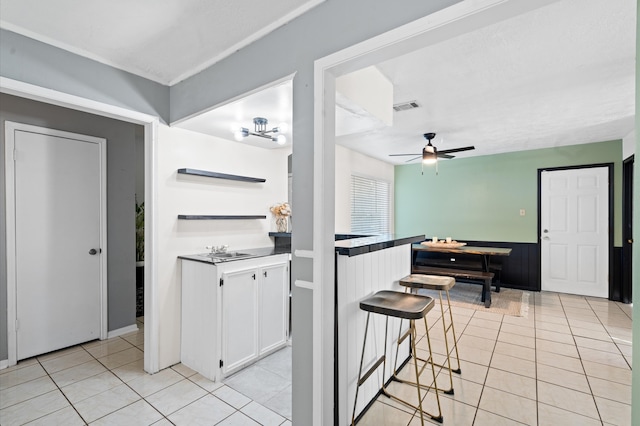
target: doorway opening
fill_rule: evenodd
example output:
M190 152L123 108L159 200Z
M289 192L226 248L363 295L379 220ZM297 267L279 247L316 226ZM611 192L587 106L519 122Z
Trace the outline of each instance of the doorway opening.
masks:
M633 227L634 189L634 157L633 155L623 161L623 194L622 205L623 237L622 254L622 270L620 300L624 303L632 303L632 276L633 240Z
M145 236L145 249L147 261L145 283L146 292L145 296L146 316L145 321L146 325L144 335L144 370L149 373L154 373L158 371L158 330L157 323L154 319L155 307L154 303L155 295L153 283L155 282L155 253L153 246L155 231L155 222L152 208L155 204L153 177L156 167L156 163L154 146L157 135L158 118L145 114L86 99L73 96L17 81L0 77L0 92L4 95L11 95L28 102L37 101L45 105L52 105L86 113L100 117L104 117L126 123L139 124L143 130L142 137L144 141L144 149L145 202L147 208ZM130 329L125 329L116 330L120 335L134 330L136 326L135 316ZM127 303L136 306L132 296ZM134 289L135 283L132 279L128 284ZM0 366L7 366L9 361L2 361ZM129 204L128 208L133 214L133 206ZM132 238L123 237L123 240L132 241ZM135 273L132 269L132 276L135 277ZM110 337L108 332L104 338ZM131 222L131 229L135 228ZM132 256L132 268L134 260ZM69 123L78 122L73 120Z

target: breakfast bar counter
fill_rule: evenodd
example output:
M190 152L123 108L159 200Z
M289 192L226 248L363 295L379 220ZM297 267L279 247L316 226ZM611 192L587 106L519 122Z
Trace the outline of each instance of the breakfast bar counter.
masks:
M411 273L411 244L425 240L423 235L412 236L400 235L378 235L372 236L336 241L336 278L335 282L336 312L336 352L335 375L336 379L335 406L337 407L335 424L344 425L350 424L355 396L358 371L363 341L366 318L366 313L358 308L360 300L380 290L405 291L399 284L399 280ZM377 359L376 355L380 356L384 346L384 317L376 315L372 317L364 358L365 370ZM378 393L383 376L382 367L379 367L368 381L360 387L356 417ZM387 369L384 373L385 382L390 376L390 367L395 359L397 335L400 325L399 320L390 318L389 333L387 340ZM409 341L405 340L400 347L398 358L399 365L409 357ZM408 322L404 321L403 328L408 328Z

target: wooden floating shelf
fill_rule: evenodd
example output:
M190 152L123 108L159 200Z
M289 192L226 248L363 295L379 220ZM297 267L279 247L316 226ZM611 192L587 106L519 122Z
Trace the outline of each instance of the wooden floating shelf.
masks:
M178 219L187 220L237 220L266 219L266 215L178 215Z
M231 180L247 182L255 182L257 183L266 182L266 179L236 175L227 174L216 172L207 171L187 168L182 168L177 170L178 174L183 174L201 176L213 178Z

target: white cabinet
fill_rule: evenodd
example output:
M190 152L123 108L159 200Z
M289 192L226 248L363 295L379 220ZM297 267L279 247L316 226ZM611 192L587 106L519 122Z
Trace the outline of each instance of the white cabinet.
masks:
M286 342L288 334L289 294L289 277L287 265L273 265L261 269L260 274L262 281L258 288L258 296L260 309L258 319L258 341L259 355L264 355L281 346Z
M217 381L287 344L289 305L289 255L284 254L215 264L186 260L182 260L182 323L181 362L209 379Z
M258 288L257 284L258 270L254 269L222 274L222 309L223 313L222 322L222 368L225 375L255 360L258 355Z

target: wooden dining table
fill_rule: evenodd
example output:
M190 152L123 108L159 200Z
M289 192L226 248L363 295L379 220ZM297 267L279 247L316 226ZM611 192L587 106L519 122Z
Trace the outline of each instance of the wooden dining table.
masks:
M512 250L511 248L506 248L482 246L462 246L450 245L443 243L432 246L418 243L412 245L412 273L439 275L451 276L455 278L478 280L483 282L482 301L488 309L491 304L491 289L494 273L489 270L492 268L491 262L491 256L509 256ZM431 266L422 266L417 264L417 257L420 252L428 252L479 256L481 260L480 268L469 268L464 263L461 265L453 259L448 264L435 267ZM499 275L494 284L496 293L500 291L500 275Z
M414 264L418 253L421 251L447 253L456 254L475 255L481 256L482 260L482 270L489 273L490 261L491 256L509 256L512 250L511 248L506 248L482 246L466 246L455 247L454 245L448 246L446 243L435 246L429 246L418 243L412 245L412 260Z

